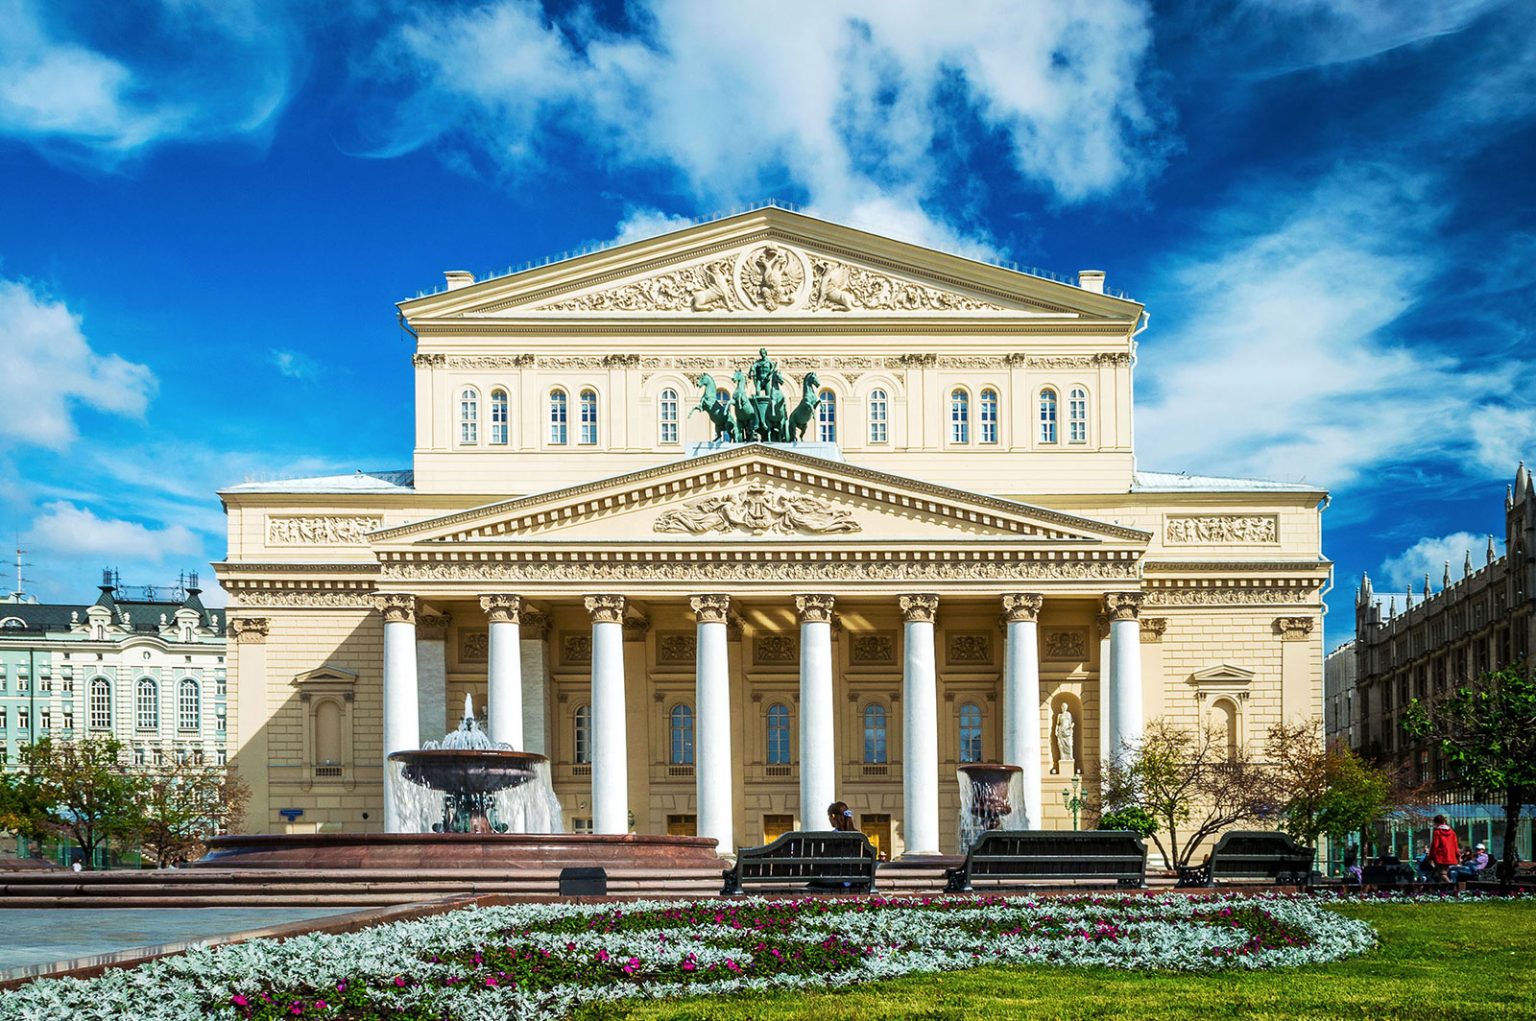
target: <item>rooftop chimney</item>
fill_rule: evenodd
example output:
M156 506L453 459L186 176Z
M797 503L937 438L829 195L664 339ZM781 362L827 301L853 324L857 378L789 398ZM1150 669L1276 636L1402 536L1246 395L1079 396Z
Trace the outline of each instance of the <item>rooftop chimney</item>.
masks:
M1081 289L1095 293L1103 294L1105 289L1105 272L1098 270L1079 270L1078 275L1078 285Z
M444 273L447 290L452 291L475 283L475 276L472 272L460 270L451 270Z

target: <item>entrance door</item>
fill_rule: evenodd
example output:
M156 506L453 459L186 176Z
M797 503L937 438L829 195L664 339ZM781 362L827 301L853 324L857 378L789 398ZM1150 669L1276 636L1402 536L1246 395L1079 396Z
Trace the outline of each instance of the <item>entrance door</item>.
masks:
M667 835L674 836L696 836L696 815L667 815Z
M892 844L891 816L887 814L866 814L861 815L860 828L874 846L881 860L889 860L891 856Z
M783 834L794 830L794 819L792 815L764 815L763 820L763 844L766 845L771 843Z

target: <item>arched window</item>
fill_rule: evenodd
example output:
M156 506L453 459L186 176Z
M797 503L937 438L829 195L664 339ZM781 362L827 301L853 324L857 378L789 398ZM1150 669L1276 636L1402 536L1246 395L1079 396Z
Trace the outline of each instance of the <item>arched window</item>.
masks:
M680 704L673 707L670 713L670 754L669 763L673 765L692 765L694 761L694 711L689 705Z
M1213 732L1213 738L1224 752L1229 762L1235 760L1238 752L1238 718L1235 705L1227 698L1214 700L1211 708L1210 725Z
M1058 402L1056 390L1047 388L1040 392L1039 406L1040 443L1053 444L1057 442L1057 428Z
M490 399L490 429L489 442L494 445L506 445L509 441L508 429L509 425L509 403L507 390L498 388L491 391Z
M476 444L478 440L478 393L473 387L466 387L461 391L459 399L460 433L460 443L465 444Z
M577 764L590 764L591 760L590 730L591 718L591 710L589 705L582 704L576 708L573 715L573 744L572 763Z
M837 442L837 414L836 395L829 389L823 389L819 395L820 404L817 410L818 428L818 438L821 442L832 443Z
M869 412L869 444L883 444L888 442L888 396L886 391L882 389L876 389L870 392L868 408Z
M342 719L341 707L332 699L325 699L319 703L315 710L314 727L314 765L323 766L337 766L341 765Z
M598 398L596 392L590 389L583 389L580 394L580 428L579 443L589 445L595 445L598 441Z
M950 409L951 423L951 443L966 444L970 441L970 425L969 394L963 389L957 388L951 391L950 397L951 405Z
M555 389L550 392L549 401L549 442L553 445L565 445L568 441L568 398L564 390Z
M98 677L91 680L90 691L89 725L92 730L110 730L112 725L112 700L111 683L105 677Z
M679 407L678 394L676 390L669 388L663 390L660 395L659 405L660 427L660 443L665 444L675 444L679 442Z
M999 398L996 390L989 388L981 390L979 402L979 441L984 444L996 444L999 440Z
M863 760L864 764L884 764L888 762L887 751L887 715L884 706L872 704L865 707L863 714L864 741Z
M771 765L787 765L791 762L790 729L790 711L784 704L776 703L768 708L766 717L767 729L767 755L766 764Z
M973 703L966 703L961 706L959 714L959 758L962 763L982 762L983 747L982 738L982 714L979 706Z
M178 729L182 731L196 731L200 729L201 723L200 689L196 679L186 678L179 681L178 692Z
M1068 411L1069 425L1069 441L1073 443L1085 443L1087 439L1087 394L1085 389L1081 387L1073 387L1069 394L1069 407Z
M138 680L136 688L136 728L141 731L158 730L159 722L158 684L151 678L145 677Z

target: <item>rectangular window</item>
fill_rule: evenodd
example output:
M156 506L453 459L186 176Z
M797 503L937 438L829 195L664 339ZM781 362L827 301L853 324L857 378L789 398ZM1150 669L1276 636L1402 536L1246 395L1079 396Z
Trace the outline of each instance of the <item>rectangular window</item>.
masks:
M72 712L66 711L62 713L63 729L67 732L72 732L73 728L73 716Z
M40 714L40 722L42 730L47 731L52 729L51 711L47 710L43 710Z
M216 714L216 728L217 732L222 733L226 732L227 726L226 709L220 708Z
M17 725L19 730L30 730L30 714L28 709L18 709L17 714L18 721Z
M0 706L0 730L4 730L7 725L7 710Z
M997 395L995 391L989 389L982 392L980 403L980 442L984 444L994 444L998 443L999 434L998 429L999 408Z
M884 391L875 391L871 396L869 407L869 443L874 444L883 444L888 442L888 400Z
M589 834L593 833L593 820L589 817L572 817L571 822L571 832Z

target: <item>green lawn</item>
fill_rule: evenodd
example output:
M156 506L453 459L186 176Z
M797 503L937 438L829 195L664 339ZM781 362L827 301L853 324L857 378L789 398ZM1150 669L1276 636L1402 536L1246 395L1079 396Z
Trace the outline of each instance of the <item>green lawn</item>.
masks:
M751 997L705 998L593 1008L577 1015L583 1021L624 1017L667 1019L739 1018L746 1019L986 1019L997 1018L1162 1020L1167 1019L1411 1019L1536 1019L1536 903L1526 903L1350 905L1335 909L1370 923L1380 935L1380 948L1362 958L1301 969L1190 975L1037 967L995 967L891 980L822 993L795 992Z

